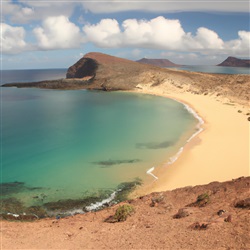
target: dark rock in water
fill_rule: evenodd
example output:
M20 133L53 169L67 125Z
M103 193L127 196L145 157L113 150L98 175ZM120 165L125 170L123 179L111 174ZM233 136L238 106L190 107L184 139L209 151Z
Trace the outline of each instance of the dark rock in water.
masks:
M100 165L104 167L107 167L115 165L126 164L130 164L138 162L140 162L140 160L138 159L132 159L130 160L109 160L105 161L93 162L95 164Z
M80 78L89 77L94 78L95 74L98 67L98 64L96 60L89 58L83 57L68 69L66 76L66 78Z
M1 199L0 208L0 212L3 213L13 213L18 214L25 211L25 207L22 202L15 198L7 198L5 199Z
M2 85L2 87L8 87L27 88L31 88L36 87L34 88L49 89L81 89L88 88L90 80L78 79L59 79L57 80L48 80L36 82L25 82L7 83ZM93 85L93 89L95 88Z
M83 199L79 199L73 200L74 199L57 200L59 201L45 203L44 206L47 210L55 211L56 210L63 212L64 211L68 211L74 209L81 209L86 206L88 206L92 203L98 202L100 198L98 197L88 197Z
M24 211L28 214L36 215L39 218L43 218L47 217L47 213L45 209L41 206L32 206L30 207L29 207Z
M77 199L66 199L50 202L44 203L43 206L47 211L48 214L54 214L54 212L57 212L57 214L67 215L71 210L76 210L74 209L80 210L83 212L87 212L86 207L91 205L92 204L96 203L108 198L113 191L107 190L100 190L96 193L88 194L85 197ZM100 209L102 208L101 206Z
M136 148L138 148L141 149L139 148L145 149L143 148L150 149L156 149L167 148L173 145L173 142L169 141L164 141L166 142L156 143L152 142L146 143L138 143L136 144Z
M235 207L237 208L250 209L250 198L246 198L246 199L241 200L237 202L236 201Z
M24 182L20 182L16 181L15 182L1 183L0 185L1 195L4 196L21 192L25 191L29 191L38 190L42 189L42 187L32 187L26 186Z
M9 195L13 193L17 193L23 191L25 188L24 182L19 182L17 181L15 182L1 183L0 185L1 195L6 196L4 195Z
M128 195L134 190L135 190L136 187L141 185L142 183L142 181L138 178L134 180L136 181L129 182L125 182L118 185L117 189L118 191L116 195L115 200L116 202L120 202L128 199Z

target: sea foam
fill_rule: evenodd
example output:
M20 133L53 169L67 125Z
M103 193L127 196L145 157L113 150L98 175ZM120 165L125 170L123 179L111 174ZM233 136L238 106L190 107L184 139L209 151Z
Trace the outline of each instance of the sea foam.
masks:
M114 200L115 197L117 192L115 190L109 197L99 202L93 203L90 205L85 207L86 210L89 211L96 210L102 207L104 204L109 203L113 200Z
M187 104L183 103L178 100L174 99L176 101L182 104L186 110L190 113L198 120L198 124L196 126L197 131L193 134L191 136L186 142L183 147L181 147L175 155L169 158L169 160L166 165L169 165L174 163L180 156L184 149L185 145L189 142L200 133L203 131L202 125L204 124L204 120L189 106Z

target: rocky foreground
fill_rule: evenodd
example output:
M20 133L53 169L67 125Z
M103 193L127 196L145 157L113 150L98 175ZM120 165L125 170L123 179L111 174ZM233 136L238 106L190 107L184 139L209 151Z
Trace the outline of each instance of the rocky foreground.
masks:
M114 218L115 211L123 204L116 205L98 212L93 212L60 219L44 219L33 222L18 223L2 221L1 233L2 237L2 249L250 249L249 227L250 209L250 177L244 177L222 183L214 182L207 185L180 188L176 190L150 194L122 203L131 208L128 217L118 222Z
M241 104L246 104L249 102L250 90L250 75L235 75L215 74L191 72L178 70L173 70L140 63L125 59L115 57L100 53L96 53L92 52L87 54L68 69L67 78L58 80L26 83L11 83L2 85L5 87L31 87L55 89L95 89L107 91L122 90L132 90L137 89L143 86L158 87L163 85L171 90L171 92L190 92L195 94L212 95L221 96L227 98L231 101L235 101Z

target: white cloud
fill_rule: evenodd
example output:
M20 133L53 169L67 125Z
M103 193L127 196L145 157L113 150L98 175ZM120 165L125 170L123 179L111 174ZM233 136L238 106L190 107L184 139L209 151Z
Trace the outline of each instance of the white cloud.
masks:
M132 48L131 52L125 52L131 54L130 57L137 57L142 49L161 50L176 52L180 52L187 57L195 59L195 55L204 55L202 56L217 55L249 56L250 32L242 30L238 32L238 38L230 41L223 41L218 34L214 31L204 27L198 28L195 34L189 33L184 30L179 20L173 20L167 19L161 16L148 20L126 19L120 25L116 19L102 19L98 24L87 24L83 26L82 30L75 24L69 20L67 16L60 15L48 17L43 21L41 25L33 30L33 34L37 40L36 44L27 44L25 41L25 29L22 27L16 27L5 24L2 24L2 47L4 53L19 53L26 50L50 50L65 49L80 48L81 44L88 42L102 48ZM27 15L33 15L33 9L23 7L23 12Z
M83 31L85 32L88 41L93 43L100 47L105 47L107 48L112 47L116 47L120 45L122 41L121 40L120 36L121 32L118 22L114 19L102 19L98 24L94 25L88 24L83 27Z
M183 30L180 24L179 20L170 20L160 16L149 21L145 20L128 19L124 21L122 25L124 29L124 43L128 45L140 45L144 47L154 47L170 49L175 49L180 47L180 43L185 32Z
M203 27L199 27L201 28L198 28L196 35L188 46L192 48L192 44L193 41L195 44L194 48L195 47L202 49L223 49L224 42L223 41L218 35L217 33L213 31Z
M239 31L238 34L239 38L235 40L229 41L227 42L225 46L227 50L232 52L232 55L234 55L236 54L249 57L250 55L250 32L248 31Z
M96 46L106 48L117 48L128 47L141 48L160 49L178 51L182 51L199 52L205 55L215 53L224 54L228 53L239 54L249 52L250 33L246 31L238 31L239 38L231 41L223 41L216 32L207 28L203 27L198 28L195 35L184 31L179 20L171 20L160 16L150 20L146 20L126 19L120 26L117 21L113 19L104 19L94 25L88 24L83 27L86 36L86 40L95 44Z
M131 0L127 0L109 1L105 0L101 1L90 0L82 3L85 9L90 11L94 13L109 13L129 11L137 11L158 12L165 13L169 12L192 11L209 12L213 11L218 12L247 12L249 9L249 4L248 0L243 0L239 2L234 0L220 1L216 1L198 0L200 1L182 0L169 1L167 0L151 1L139 0L135 1Z
M136 47L149 48L173 50L181 50L181 51L189 49L197 50L208 49L223 49L223 42L215 32L206 28L199 28L195 37L189 33L185 33L179 20L170 20L160 16L150 20L144 20L128 19L123 22L122 25L123 30L121 30L117 21L113 19L104 19L99 23L95 25L85 25L83 29L86 35L86 39L91 42L100 47Z
M28 23L35 20L43 20L51 16L56 16L63 15L69 17L71 16L73 12L75 7L80 4L69 0L67 2L55 1L57 0L49 1L38 1L20 0L14 3L9 0L7 2L3 2L3 13L2 13L5 18L8 17L11 22L18 24Z
M25 31L23 27L14 27L4 23L1 23L1 38L2 52L5 54L14 54L19 53L26 49L27 49L27 45L24 39L25 37Z
M55 17L48 17L48 18L44 20L42 27L35 28L33 31L37 39L39 49L50 50L55 49L78 48L80 45L82 41L82 35L81 35L79 27L77 27L74 23L70 22L68 18L64 16L59 16Z

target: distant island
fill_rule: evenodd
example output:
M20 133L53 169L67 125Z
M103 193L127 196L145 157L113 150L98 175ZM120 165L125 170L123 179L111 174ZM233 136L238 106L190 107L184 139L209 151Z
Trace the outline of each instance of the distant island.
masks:
M148 64L160 67L176 67L181 66L183 65L176 64L167 59L152 59L142 58L142 59L135 61L137 62L145 64Z
M233 57L229 57L221 63L216 66L234 67L250 67L250 60L248 59L241 59Z
M14 87L23 88L32 87L50 89L83 89L109 91L135 90L142 89L146 87L157 87L164 86L172 92L181 90L187 92L207 95L208 93L223 96L232 100L236 100L240 103L249 101L249 75L236 75L216 74L173 70L168 68L164 68L153 65L137 62L101 53L93 52L88 53L74 64L67 69L66 79L48 80L37 82L27 82L7 83L2 85L2 87Z

